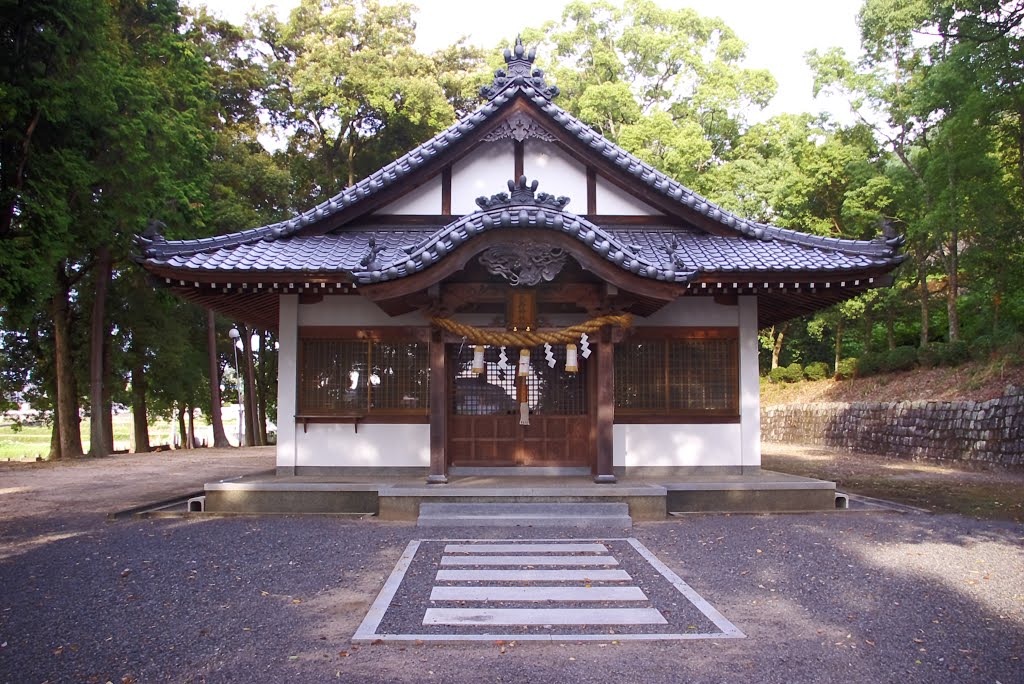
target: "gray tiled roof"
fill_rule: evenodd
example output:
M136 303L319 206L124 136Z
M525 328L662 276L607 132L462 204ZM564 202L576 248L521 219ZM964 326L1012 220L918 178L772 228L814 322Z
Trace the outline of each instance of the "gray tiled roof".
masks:
M578 237L585 242L591 232L594 240L587 244L612 261L640 275L662 280L683 281L700 271L748 271L837 270L875 266L894 266L904 258L897 253L903 239L895 236L864 241L814 236L741 218L688 189L622 149L550 101L556 90L543 84L543 76L512 68L495 79L502 87L489 89L489 102L403 156L326 201L286 221L231 234L193 240L170 241L136 237L140 262L211 271L229 270L347 272L360 282L401 277L425 266L496 218L502 214L485 211L465 216L425 241L429 257L421 251L401 259L391 245L412 232L376 226L372 233L384 249L376 256L385 262L380 269L362 270L351 259L367 256L369 233L352 226L335 236L300 235L302 229L356 205L402 179L491 120L516 97L528 99L549 121L592 151L665 198L685 206L728 229L736 237L717 237L694 233L679 237L676 257L668 258L663 245L633 250L628 245L652 245L666 233L660 230L631 230L627 239L617 242L599 228L574 215L548 210L544 218L559 222L559 231L576 221L585 229ZM535 226L536 207L528 209L527 224Z
M471 214L442 227L415 230L394 226L375 226L369 229L355 229L339 235L300 236L202 252L151 258L148 263L200 274L313 273L337 275L359 283L371 283L400 278L425 269L464 242L487 231L523 226L524 212L527 226L560 232L573 237L599 256L640 276L670 282L688 282L700 274L757 273L774 274L851 272L891 265L891 257L851 253L784 242L764 243L756 240L731 238L668 226L654 226L646 228L603 228L573 214L522 207ZM374 256L376 263L364 264L370 253L371 239L379 250Z

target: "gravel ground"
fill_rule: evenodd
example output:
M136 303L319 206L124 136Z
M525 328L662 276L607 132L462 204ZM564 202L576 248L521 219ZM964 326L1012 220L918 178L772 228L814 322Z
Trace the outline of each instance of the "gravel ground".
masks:
M416 529L413 525L321 517L201 518L112 522L68 510L0 522L0 681L7 682L418 682L733 682L1023 682L1024 673L1024 527L1012 523L980 522L957 516L851 513L803 515L706 515L636 525L632 533L741 630L747 639L636 643L497 643L352 645L349 640L409 540L423 538L554 537L550 530L513 529L467 534L465 529Z

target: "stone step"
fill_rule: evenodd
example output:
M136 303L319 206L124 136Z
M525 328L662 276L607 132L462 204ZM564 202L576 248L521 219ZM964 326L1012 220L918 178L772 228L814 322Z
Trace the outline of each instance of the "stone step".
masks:
M460 527L476 526L513 527L517 526L591 528L629 529L633 526L627 503L421 503L417 527Z

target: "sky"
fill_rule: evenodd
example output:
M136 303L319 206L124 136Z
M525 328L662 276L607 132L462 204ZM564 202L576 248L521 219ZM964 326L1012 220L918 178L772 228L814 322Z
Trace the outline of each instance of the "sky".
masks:
M858 53L859 33L855 18L863 0L655 0L663 7L691 7L702 15L719 17L748 44L746 67L768 69L779 82L778 93L764 112L745 112L749 121L759 121L783 112L831 112L841 121L848 122L850 118L846 102L840 99L814 98L812 74L804 62L804 54L811 49L844 48L850 56ZM513 38L522 27L539 25L550 19L558 19L568 0L518 0L502 2L447 0L412 0L420 9L417 19L417 47L426 52L448 45L464 35L474 43L486 48ZM254 7L274 5L283 17L299 0L184 0L191 5L205 4L213 13L240 24Z

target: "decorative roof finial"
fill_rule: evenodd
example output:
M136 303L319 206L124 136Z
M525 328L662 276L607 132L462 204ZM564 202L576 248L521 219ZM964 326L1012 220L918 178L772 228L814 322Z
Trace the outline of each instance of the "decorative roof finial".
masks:
M557 96L559 92L557 86L549 86L544 79L543 70L532 68L537 54L535 48L526 49L519 35L515 44L512 49L507 48L502 52L506 63L506 68L496 70L493 83L489 86L482 87L480 91L481 96L491 100L507 88L514 85L521 86L530 86L546 98L551 99Z
M503 207L522 205L534 205L562 211L570 201L569 197L562 196L556 197L545 192L537 193L539 182L535 180L530 184L524 174L518 181L510 180L507 183L510 193L498 193L490 197L482 196L476 199L477 204L482 210L486 210Z

